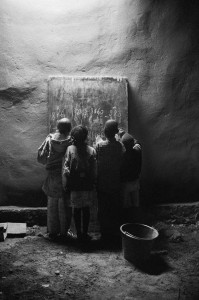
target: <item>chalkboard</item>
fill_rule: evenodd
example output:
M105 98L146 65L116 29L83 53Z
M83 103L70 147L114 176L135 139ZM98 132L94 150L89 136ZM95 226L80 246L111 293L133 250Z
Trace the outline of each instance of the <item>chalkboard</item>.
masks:
M89 133L89 141L92 146L97 135L104 137L103 130L105 122L109 119L114 119L118 121L120 127L128 131L128 97L127 80L126 78L98 77L81 77L51 76L48 81L48 94L49 116L49 131L53 133L56 129L57 121L61 118L66 117L70 119L73 127L80 124L87 126Z

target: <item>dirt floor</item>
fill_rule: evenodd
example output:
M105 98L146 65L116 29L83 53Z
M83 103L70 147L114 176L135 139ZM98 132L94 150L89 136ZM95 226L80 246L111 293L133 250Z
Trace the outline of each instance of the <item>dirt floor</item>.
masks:
M153 225L159 230L159 237L155 243L148 262L139 267L125 260L123 256L121 242L101 243L98 239L97 234L93 234L94 240L86 245L73 242L52 242L45 238L46 227L29 227L25 238L8 238L0 244L0 299L7 300L17 299L21 300L34 299L97 299L103 300L110 299L127 300L148 299L169 299L173 300L186 299L199 299L199 223L178 225L159 222Z

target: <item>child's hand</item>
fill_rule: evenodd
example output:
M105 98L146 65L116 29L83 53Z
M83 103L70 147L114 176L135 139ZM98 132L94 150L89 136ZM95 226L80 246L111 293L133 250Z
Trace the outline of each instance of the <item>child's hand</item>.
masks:
M134 151L135 150L136 150L140 151L141 149L141 145L137 143L133 146Z
M117 133L115 136L116 141L120 141L120 137Z
M95 141L96 144L102 141L103 141L103 140L100 135L97 135Z

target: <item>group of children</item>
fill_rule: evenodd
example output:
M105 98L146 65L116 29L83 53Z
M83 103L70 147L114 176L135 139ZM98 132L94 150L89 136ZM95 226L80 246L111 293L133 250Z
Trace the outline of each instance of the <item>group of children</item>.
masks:
M118 123L114 120L108 120L105 124L104 130L105 140L100 138L97 142L95 148L88 145L88 132L87 128L81 125L74 127L71 131L71 123L66 117L58 121L57 130L54 134L50 134L46 139L48 147L48 157L46 165L46 169L48 174L43 186L43 190L48 197L47 216L47 226L49 237L56 238L58 235L62 237L69 237L74 234L70 231L71 218L73 217L78 240L85 241L92 239L88 233L90 218L90 208L93 202L94 191L97 192L98 218L100 227L101 239L107 240L112 236L118 236L119 230L121 224L134 221L132 217L134 212L139 205L139 178L141 170L142 157L141 152L141 146L130 134L126 133L118 128Z

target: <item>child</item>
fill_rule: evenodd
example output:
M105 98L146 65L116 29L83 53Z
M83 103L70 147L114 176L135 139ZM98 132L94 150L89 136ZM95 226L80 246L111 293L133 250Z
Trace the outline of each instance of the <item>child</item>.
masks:
M71 128L71 124L70 120L66 118L63 118L58 121L57 125L57 129L55 133L49 135L45 140L46 148L48 155L46 164L47 176L42 188L44 192L47 196L48 201L47 206L47 228L48 234L50 239L56 239L60 234L62 238L63 237L67 237L67 235L71 235L71 231L68 231L70 226L72 213L70 207L67 207L68 196L64 197L62 185L62 162L67 148L71 143L71 139L69 135Z
M124 155L123 162L121 170L122 192L123 206L123 219L124 223L133 222L138 221L139 215L138 217L139 203L139 187L140 189L139 179L141 171L142 157L141 146L133 137L133 136L127 133L124 133L121 138L121 140L125 147L126 151Z
M63 173L66 178L66 186L69 191L70 189L71 200L71 204L74 209L74 221L76 229L78 239L83 241L92 239L88 234L88 230L90 218L90 207L92 203L93 197L93 192L94 186L96 179L96 154L95 149L87 145L86 141L87 139L88 131L86 127L80 125L73 128L71 132L71 136L73 140L73 145L69 146L67 150L66 157L63 169ZM83 231L81 225L81 221L83 218Z
M115 136L118 132L118 123L114 120L109 120L105 123L104 132L106 139L105 141L102 140L98 142L96 146L97 162L97 168L98 172L97 179L98 209L98 215L100 226L101 238L106 240L110 238L119 234L120 216L120 211L121 207L120 202L120 171L122 160L123 154L125 150L124 146L118 140L117 142Z

